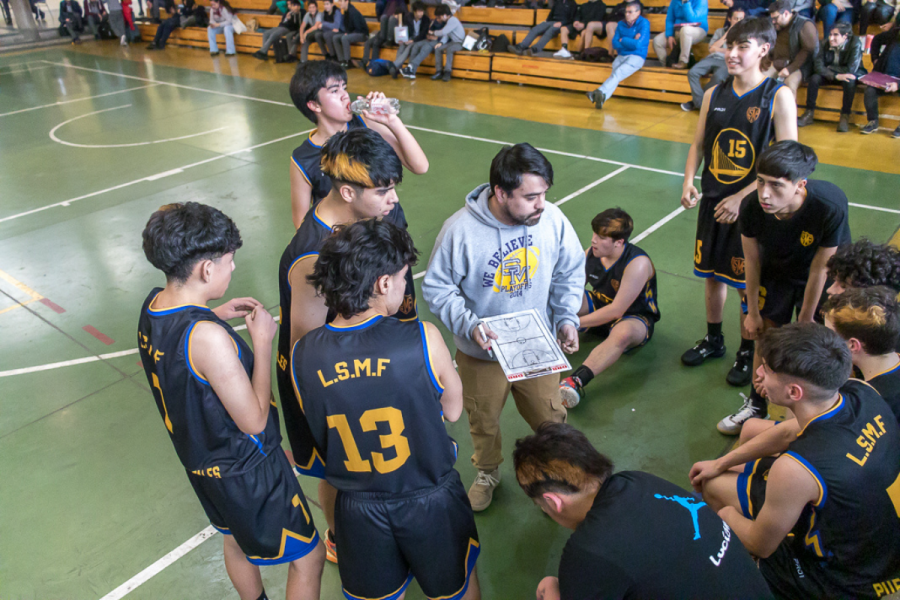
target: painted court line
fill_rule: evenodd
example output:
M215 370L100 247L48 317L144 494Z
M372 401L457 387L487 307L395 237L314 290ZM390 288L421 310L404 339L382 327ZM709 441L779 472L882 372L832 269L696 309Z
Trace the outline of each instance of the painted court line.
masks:
M211 525L198 533L174 550L162 557L154 563L115 589L104 596L100 600L119 600L131 592L211 537L219 532Z
M625 165L587 185L576 191L568 195L554 203L555 205L560 206L564 204L585 192L608 180L626 170L631 166Z
M47 65L49 66L44 66L32 68L27 68L11 71L0 72L0 76L28 72L41 70L51 68L51 66Z
M849 206L868 209L878 211L891 213L896 214L900 214L900 210L873 206L856 203L850 202Z
M0 114L1 117L52 107L104 97L110 96L157 86L161 84L155 83L102 94L80 98L70 100L60 101L54 103L36 106Z

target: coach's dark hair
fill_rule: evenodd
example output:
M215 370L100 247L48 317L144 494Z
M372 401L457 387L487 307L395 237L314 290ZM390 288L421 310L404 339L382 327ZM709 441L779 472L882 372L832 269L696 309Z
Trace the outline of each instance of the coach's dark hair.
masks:
M527 174L533 174L542 178L549 186L553 186L553 169L551 164L544 155L528 143L522 143L512 146L505 146L492 160L490 171L490 184L492 193L496 193L497 186L509 195L522 184L522 175Z
M151 215L142 234L144 253L149 262L165 273L168 281L183 284L189 278L196 263L203 260L215 260L228 253L236 251L243 245L239 230L230 218L216 208L194 202L165 205Z
M852 26L849 22L840 21L833 24L831 30L837 29L840 35L845 37L851 35L853 31ZM829 32L825 32L826 37L830 34L830 30Z
M864 352L872 356L883 355L895 352L900 334L900 310L896 297L896 292L884 286L863 288L854 288L829 298L823 306L823 315L830 320L838 334L846 340L854 338L860 341Z
M329 80L337 80L347 84L347 71L338 63L330 60L308 61L298 65L289 85L289 90L292 101L305 117L313 123L317 123L318 115L307 106L309 102L319 102L318 92L326 88Z
M770 15L774 13L780 14L784 12L792 12L793 8L793 3L789 0L775 0L768 6L767 11Z
M434 13L435 17L444 16L451 16L452 14L450 7L445 4L441 4L436 7Z
M888 244L877 244L865 238L861 238L854 243L840 246L827 263L827 275L844 287L862 288L883 285L891 287L896 293L900 293L900 249Z
M367 219L350 225L339 225L323 244L312 273L306 279L325 300L327 306L348 319L367 310L374 290L375 283L381 276L397 274L405 265L416 265L418 253L408 232L391 223L375 219Z
M401 183L403 174L402 163L390 144L378 133L368 128L359 128L334 134L326 143L322 149L321 170L332 179L332 188L336 189L345 184L349 184L360 188L379 188Z
M627 7L632 6L638 6L639 9L642 14L644 7L640 0L627 0L625 4L625 8L627 9Z
M610 238L615 241L620 240L627 241L633 231L633 221L629 214L619 207L607 209L595 216L591 222L592 229L594 233L601 236Z
M747 17L738 23L730 27L726 35L726 41L729 46L743 43L754 39L760 46L768 44L771 52L774 47L777 34L771 19L764 17Z
M533 434L516 441L513 459L517 479L524 492L531 498L536 498L547 492L571 494L580 492L595 482L603 482L612 474L613 464L611 460L597 451L584 434L569 424L548 421L539 426Z
M794 377L805 381L822 391L822 395L808 394L812 400L822 400L831 395L849 379L852 366L850 353L846 343L838 334L823 325L812 323L793 323L777 328L769 329L757 343L757 350L762 360L768 368L776 374Z
M784 140L775 143L763 150L760 154L756 173L771 177L788 179L795 183L808 178L815 171L818 161L815 151L811 147L792 140Z

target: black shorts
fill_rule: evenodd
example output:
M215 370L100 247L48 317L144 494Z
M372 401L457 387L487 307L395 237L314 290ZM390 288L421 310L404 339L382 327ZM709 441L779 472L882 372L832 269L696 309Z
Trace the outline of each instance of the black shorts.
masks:
M745 265L739 223L725 224L717 222L714 215L716 206L721 199L705 197L700 199L694 254L694 274L699 277L706 278L712 277L732 287L745 289Z
M608 337L613 327L622 321L628 319L634 319L639 321L645 325L646 329L646 334L644 340L639 344L629 349L627 352L644 346L651 340L653 335L655 322L650 318L640 315L626 315L614 321L600 326L592 327L582 330L590 334L598 336L604 339ZM586 290L585 295L588 301L589 311L594 312L596 306L601 306L604 304L595 297L591 295L594 293Z
M885 589L884 582L874 584L859 585L858 578L851 575L851 579L857 580L841 585L839 580L847 576L835 569L822 568L818 562L814 562L797 553L792 542L793 537L789 537L776 548L772 555L759 561L759 569L776 599L783 600L807 600L813 598L874 598L889 594L891 589ZM880 594L875 585L882 588Z
M805 294L806 285L784 281L762 279L760 283L759 309L760 315L772 325L779 327L791 323L801 311ZM828 296L823 292L820 296L819 303L813 316L817 322L822 322L821 308ZM826 281L824 289L830 288L831 282Z
M415 576L426 597L444 600L457 600L465 594L480 551L474 515L465 490L456 471L452 469L437 486L399 497L393 494L338 491L335 513L335 540L340 557L338 565L344 593L348 600L368 599L393 600L399 597Z
M284 453L280 449L270 455L255 468L240 475L219 478L202 476L188 473L191 484L212 525L223 534L232 535L251 563L259 565L281 564L302 558L318 545L319 539L302 490Z

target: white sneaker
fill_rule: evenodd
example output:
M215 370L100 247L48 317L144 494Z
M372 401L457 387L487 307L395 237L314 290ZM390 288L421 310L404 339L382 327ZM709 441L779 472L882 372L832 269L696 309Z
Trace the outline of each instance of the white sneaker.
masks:
M553 54L554 57L559 58L567 59L572 58L572 54L565 48L561 48L559 51Z
M120 45L123 46L127 46L128 44L126 40L126 36L124 35L122 35L120 39Z
M717 424L717 428L720 433L727 435L738 435L740 432L744 423L751 418L766 418L768 410L764 407L756 407L748 397L741 393L740 395L744 401L740 409L736 412L724 418Z

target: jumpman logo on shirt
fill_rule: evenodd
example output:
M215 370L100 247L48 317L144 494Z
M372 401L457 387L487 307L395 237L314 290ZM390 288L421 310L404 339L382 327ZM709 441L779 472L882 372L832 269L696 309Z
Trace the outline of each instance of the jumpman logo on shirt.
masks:
M698 502L694 497L685 497L675 496L671 497L655 494L654 498L669 500L678 503L691 513L694 530L694 540L700 539L701 535L699 529L698 512L701 507L706 506L706 502Z

